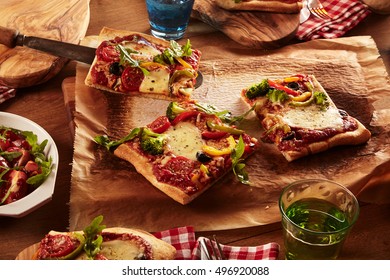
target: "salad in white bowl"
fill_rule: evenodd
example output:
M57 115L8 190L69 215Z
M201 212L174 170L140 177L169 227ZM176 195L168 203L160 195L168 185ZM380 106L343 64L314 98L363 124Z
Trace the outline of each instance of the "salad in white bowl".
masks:
M54 190L58 164L58 151L54 141L48 133L40 126L34 122L23 117L9 113L0 112L0 216L22 217L51 200Z

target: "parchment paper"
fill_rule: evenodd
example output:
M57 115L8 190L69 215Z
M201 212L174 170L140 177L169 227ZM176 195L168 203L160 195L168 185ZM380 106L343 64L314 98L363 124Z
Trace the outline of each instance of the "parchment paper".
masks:
M164 113L168 102L127 95L105 93L86 87L83 82L88 70L88 65L78 64L76 80L76 108L75 119L76 129L70 203L70 230L80 229L97 215L104 214L106 226L124 226L141 228L148 231L156 231L184 225L193 225L196 231L232 229L261 225L279 221L278 200L281 189L294 180L306 178L327 178L344 184L364 201L381 203L390 201L389 183L390 179L390 136L390 89L386 71L375 44L371 37L353 37L331 40L319 40L286 47L272 52L260 53L231 50L230 59L208 59L201 62L201 70L204 76L203 86L196 90L195 98L200 102L210 103L222 109L229 109L236 116L249 109L239 97L241 89L266 77L276 77L299 73L315 74L338 106L357 118L371 130L373 136L367 144L353 147L339 147L320 154L314 155L289 163L277 151L273 145L262 143L258 151L245 162L252 186L242 185L236 181L233 174L229 173L209 190L187 206L180 205L155 188L127 162L117 158L93 142L92 138L97 135L106 134L116 139L125 135L134 127L145 125ZM241 126L254 136L260 137L262 129L253 113ZM201 52L212 51L204 47Z

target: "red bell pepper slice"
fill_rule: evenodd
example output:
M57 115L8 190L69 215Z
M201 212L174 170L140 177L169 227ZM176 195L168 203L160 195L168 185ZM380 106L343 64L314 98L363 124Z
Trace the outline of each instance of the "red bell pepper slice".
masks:
M173 119L172 124L173 125L175 125L181 122L199 114L199 112L194 110L189 110L191 111L186 111L181 113Z
M207 139L219 139L226 136L229 133L222 131L211 131L205 130L207 131L203 131L201 135L202 135L202 138Z
M277 83L269 79L268 80L269 86L278 90L280 90L284 91L288 94L293 96L297 96L301 94L300 93L283 85Z

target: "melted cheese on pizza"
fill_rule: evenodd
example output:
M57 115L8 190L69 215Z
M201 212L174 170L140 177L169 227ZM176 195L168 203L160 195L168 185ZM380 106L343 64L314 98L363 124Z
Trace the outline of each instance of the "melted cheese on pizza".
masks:
M159 50L151 46L146 44L142 44L131 41L124 41L122 44L124 47L132 50L138 52L136 53L132 52L132 56L138 60L149 61L155 56L161 53Z
M327 110L323 110L318 106L307 106L305 107L297 107L292 110L286 111L283 115L283 119L285 123L292 127L297 127L313 129L321 129L330 127L337 128L343 128L343 121L339 113L338 109L331 106Z
M170 73L168 68L158 68L149 72L148 76L146 74L140 86L140 92L144 92L146 93L150 92L155 93L168 94L169 92L169 81Z
M168 141L167 143L169 148L174 154L183 156L196 161L196 153L201 150L204 143L203 139L202 139L200 131L196 126L189 122L183 122L176 125L177 126L172 126L165 132L168 136Z
M143 255L143 251L136 242L119 240L113 240L109 241L106 241L102 243L102 245L100 253L109 259L114 260L131 260L138 259L142 258Z

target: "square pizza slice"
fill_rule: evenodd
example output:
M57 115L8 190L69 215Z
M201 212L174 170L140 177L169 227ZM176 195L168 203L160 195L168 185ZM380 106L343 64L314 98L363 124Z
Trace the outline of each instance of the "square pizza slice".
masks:
M345 111L338 108L314 75L297 74L292 76L278 79L264 79L260 82L242 90L241 94L244 101L251 106L255 106L255 111L265 131L262 138L264 141L274 143L278 149L289 162L308 155L325 151L333 147L343 145L358 145L366 142L371 138L371 133L362 123Z
M171 102L167 108L166 114L158 117L151 123L143 127L134 128L128 135L119 140L112 141L105 135L95 137L95 141L113 151L116 156L129 162L134 166L138 173L142 174L150 183L176 201L184 205L189 203L208 189L219 179L232 169L241 182L248 183L248 176L245 171L243 160L255 151L258 146L258 140L230 123L232 119L227 111L219 111L224 114L219 114L214 106L199 104L193 101L188 102Z
M104 28L99 35L100 44L97 48L95 58L88 72L85 82L85 85L110 92L137 95L167 100L186 100L190 99L195 87L201 53L198 49L192 49L189 39L183 47L175 41L168 41L154 37L150 35L141 33Z

